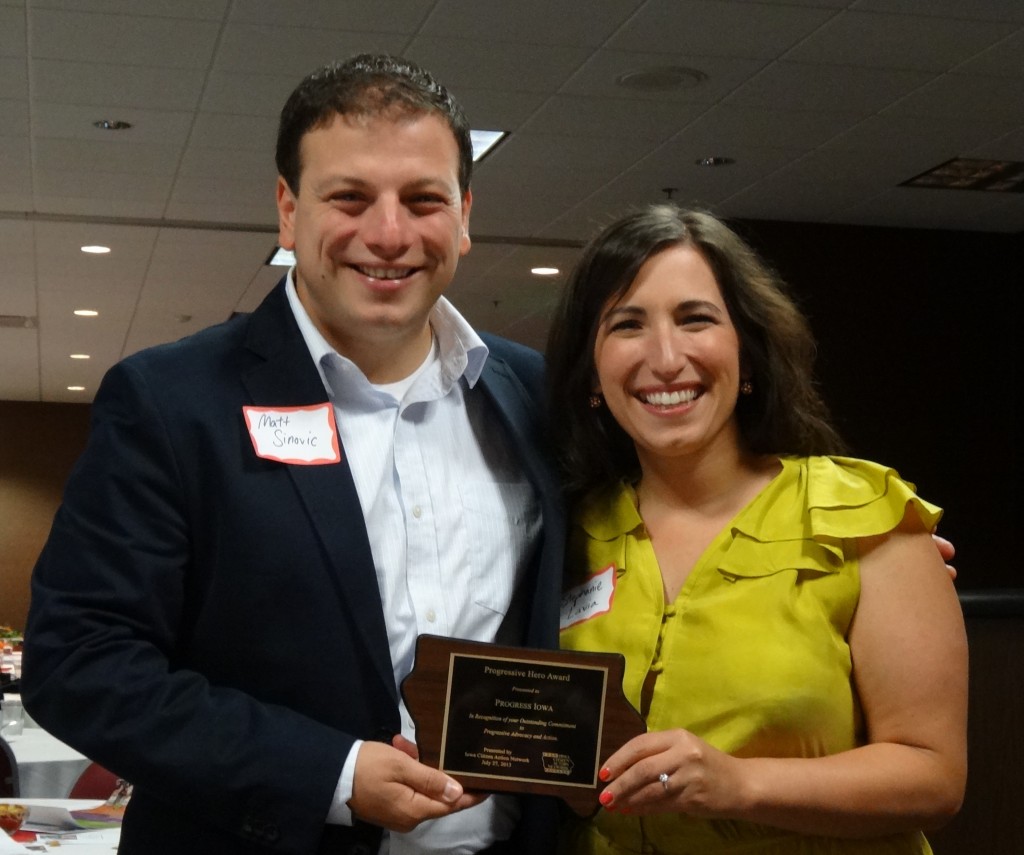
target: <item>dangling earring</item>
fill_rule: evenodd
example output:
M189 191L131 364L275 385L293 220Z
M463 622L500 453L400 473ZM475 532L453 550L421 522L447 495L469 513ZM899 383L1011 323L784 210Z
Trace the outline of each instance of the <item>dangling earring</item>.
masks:
M591 394L588 400L589 406L592 409L599 409L602 404L602 398L600 394Z
M744 395L748 395L752 394L753 390L753 386L751 380L743 380L740 386L740 393Z

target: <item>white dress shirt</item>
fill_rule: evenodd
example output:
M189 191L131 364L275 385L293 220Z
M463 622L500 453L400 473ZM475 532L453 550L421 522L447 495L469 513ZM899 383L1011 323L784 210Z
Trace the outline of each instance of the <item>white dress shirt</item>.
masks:
M493 642L540 533L540 511L535 492L509 451L504 431L481 392L472 393L488 355L486 345L448 301L440 297L430 317L435 342L424 362L411 376L391 385L373 386L354 363L335 352L312 323L295 293L293 271L286 286L289 303L334 407L339 438L354 479L369 536L386 623L396 688L412 668L417 634L426 633ZM478 806L438 820L424 822L409 834L386 833L382 853L473 853L508 835L517 818L517 804L508 797L492 796ZM328 822L352 824L348 806L359 742L347 758ZM415 727L402 701L400 708L403 736L415 742Z

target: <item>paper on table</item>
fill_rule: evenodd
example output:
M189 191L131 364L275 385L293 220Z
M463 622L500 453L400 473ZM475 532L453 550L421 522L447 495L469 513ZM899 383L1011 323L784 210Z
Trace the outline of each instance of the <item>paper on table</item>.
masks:
M98 828L119 826L123 812L123 807L115 808L101 804L94 808L69 811L66 807L33 805L28 805L28 814L22 826L24 830L50 833L89 830Z
M69 810L63 807L34 805L29 807L28 815L22 825L23 829L27 831L42 831L46 832L78 830L80 827L72 817Z

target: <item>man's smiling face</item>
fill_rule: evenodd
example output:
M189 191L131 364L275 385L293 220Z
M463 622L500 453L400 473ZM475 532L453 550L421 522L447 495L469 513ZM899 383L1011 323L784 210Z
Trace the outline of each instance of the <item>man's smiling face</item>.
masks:
M429 312L454 275L459 258L469 250L468 223L471 194L461 195L458 182L458 150L454 135L442 118L428 113L416 115L353 117L336 116L328 125L311 130L302 138L300 183L297 193L279 178L277 196L281 246L296 251L296 292L310 317L332 347L358 364L374 383L404 378L418 366L430 348Z

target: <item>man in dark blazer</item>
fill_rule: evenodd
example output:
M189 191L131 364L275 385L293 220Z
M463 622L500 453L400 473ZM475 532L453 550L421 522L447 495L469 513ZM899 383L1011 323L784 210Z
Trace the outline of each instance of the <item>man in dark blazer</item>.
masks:
M381 568L376 546L421 509L403 507L399 519L368 509L359 451L372 436L347 433L362 415L334 369L347 371L369 396L414 395L435 375L441 392L418 403L404 427L429 457L435 416L476 438L484 463L452 461L493 482L491 495L503 495L510 472L530 494L522 532L483 554L511 554L513 578L493 580L510 594L486 609L472 635L537 646L555 646L564 530L559 486L542 452L542 357L497 337L480 342L442 297L459 257L468 251L471 153L466 121L446 91L415 65L387 57L361 57L307 77L284 108L278 142L280 238L296 251L297 266L252 314L128 358L110 370L95 398L91 439L73 473L33 579L22 688L25 705L42 726L134 784L119 850L127 855L376 852L388 828L393 852L428 852L441 845L402 835L428 819L438 829L491 803L414 759L400 715L400 662L422 619L400 621L386 603L418 567ZM506 841L510 820L488 814L459 851L546 851L554 832L550 803L525 799L513 838ZM459 484L430 483L433 500L457 502ZM472 597L452 576L446 596ZM477 566L481 585L500 570ZM441 572L452 546L438 542Z

